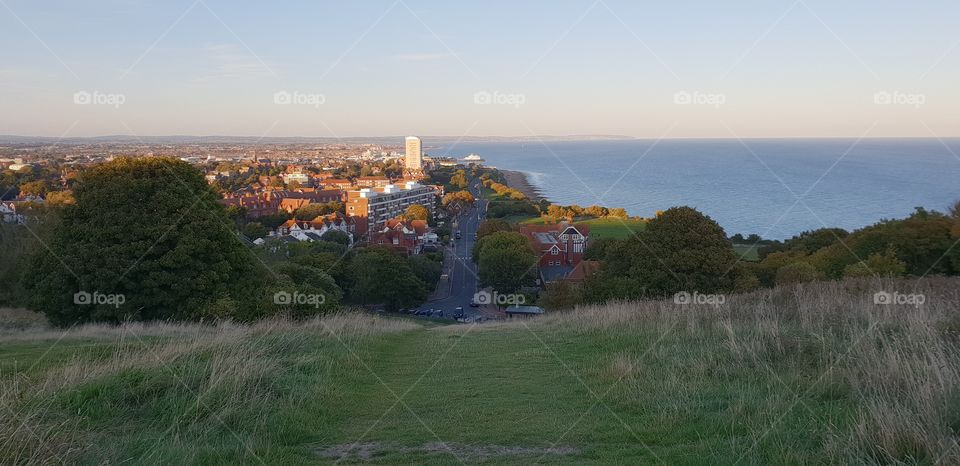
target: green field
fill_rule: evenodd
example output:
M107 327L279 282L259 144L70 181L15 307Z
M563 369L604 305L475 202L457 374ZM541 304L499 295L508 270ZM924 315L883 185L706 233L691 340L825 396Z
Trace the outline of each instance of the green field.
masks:
M631 236L637 232L642 231L646 228L648 222L634 219L600 218L594 218L587 217L573 219L577 223L582 223L590 226L590 236L592 239L603 238L623 238ZM523 216L514 218L509 217L505 220L520 224L545 224L544 220L540 217Z
M783 464L868 463L956 464L960 451L949 449L960 425L960 401L951 390L960 387L960 355L956 341L943 338L945 311L957 305L931 304L908 321L871 303L868 289L837 282L795 293L792 287L729 299L724 306L685 309L657 303L621 304L505 324L448 325L354 314L303 323L268 321L252 326L82 327L68 333L0 331L2 402L11 415L0 418L0 463L303 464L357 463L388 464ZM958 282L935 279L927 293L956 289Z

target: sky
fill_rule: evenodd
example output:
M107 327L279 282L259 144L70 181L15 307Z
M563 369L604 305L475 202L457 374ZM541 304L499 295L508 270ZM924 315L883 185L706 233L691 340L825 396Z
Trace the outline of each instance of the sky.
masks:
M451 136L618 135L647 138L882 137L959 137L960 129L960 1L775 0L719 2L715 0L659 1L440 1L402 0L270 2L235 0L0 0L0 134L61 137L109 135L205 135L346 137L418 134Z

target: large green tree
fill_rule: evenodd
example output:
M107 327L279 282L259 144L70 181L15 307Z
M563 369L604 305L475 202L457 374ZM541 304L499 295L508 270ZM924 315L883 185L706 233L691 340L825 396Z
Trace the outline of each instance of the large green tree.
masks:
M404 259L388 248L380 247L369 247L358 251L350 262L351 282L351 298L362 304L382 304L391 311L404 307L411 307L421 304L426 298L428 293L427 286Z
M32 261L32 272L25 278L34 296L33 307L44 312L54 324L67 325L77 322L196 318L203 315L203 307L218 300L231 299L235 302L264 304L256 293L263 271L239 240L233 225L199 171L177 158L120 158L91 168L82 173L74 190L75 204L64 206L61 221ZM98 305L97 296L122 296L122 304L117 304L118 298ZM260 313L250 309L237 310L237 316L254 317Z
M482 238L476 243L474 256L479 268L479 277L481 286L489 286L499 293L513 293L523 286L532 284L535 278L537 257L525 236L515 232L496 232Z
M646 230L629 240L609 246L599 279L591 282L606 289L599 292L593 290L590 294L593 298L608 299L614 298L661 297L681 291L718 292L730 290L733 284L733 268L737 258L723 229L713 220L690 207L675 207L665 211L655 219L650 221Z

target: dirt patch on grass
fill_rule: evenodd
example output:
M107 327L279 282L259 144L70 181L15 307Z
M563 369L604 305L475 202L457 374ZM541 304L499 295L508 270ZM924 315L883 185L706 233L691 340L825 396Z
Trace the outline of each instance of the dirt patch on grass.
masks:
M581 449L569 446L535 447L495 445L473 445L450 443L432 442L417 446L403 446L391 444L372 442L366 443L344 444L327 447L317 450L318 456L328 459L343 460L365 460L389 454L450 454L462 459L481 460L502 457L562 456L579 454Z

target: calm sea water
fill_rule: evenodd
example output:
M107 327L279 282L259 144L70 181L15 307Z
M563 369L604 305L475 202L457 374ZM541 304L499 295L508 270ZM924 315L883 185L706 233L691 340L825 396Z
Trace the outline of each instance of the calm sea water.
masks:
M852 230L884 219L907 217L917 206L943 211L960 198L960 140L912 139L874 139L861 141L837 139L777 140L673 140L656 142L647 140L589 141L529 143L467 143L430 147L429 154L460 157L476 152L497 168L523 171L548 199L558 204L600 205L626 208L631 215L652 216L655 211L679 205L693 206L717 221L729 233L760 234L763 238L783 239L804 231L829 226Z

